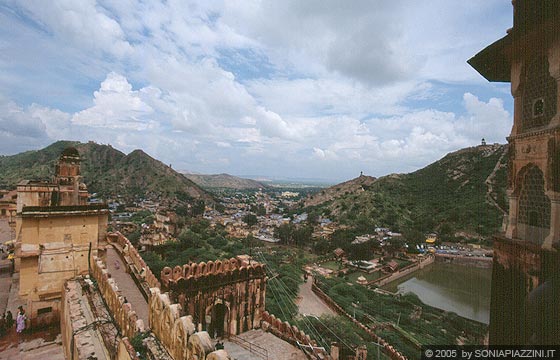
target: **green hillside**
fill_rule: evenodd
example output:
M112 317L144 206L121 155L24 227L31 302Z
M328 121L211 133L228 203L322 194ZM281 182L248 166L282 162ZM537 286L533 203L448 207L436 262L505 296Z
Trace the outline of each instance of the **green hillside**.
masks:
M212 197L186 177L140 150L136 150L127 155L108 145L97 144L93 142L83 143L67 141L58 141L43 149L36 151L30 151L11 156L0 156L0 188L12 188L23 179L50 179L54 174L55 164L64 148L71 146L76 147L82 158L82 175L90 193L98 193L104 196L119 195L132 197L137 196L158 198L201 199L212 201Z
M494 233L500 229L504 213L507 209L505 190L506 185L507 145L489 145L469 148L450 153L440 160L418 171L408 174L394 174L377 179L368 185L364 184L357 190L340 194L338 184L307 199L304 206L311 211L327 215L351 226L367 226L372 224L389 227L393 230L414 233L418 236L422 233L439 230L444 236L463 231L468 236L486 236ZM329 199L328 192L339 193L334 199L317 204L316 197ZM363 182L359 177L351 181Z
M184 176L203 188L212 190L213 189L224 189L247 190L267 188L268 186L260 182L254 180L241 178L227 174L217 174L209 175L197 174L183 173Z

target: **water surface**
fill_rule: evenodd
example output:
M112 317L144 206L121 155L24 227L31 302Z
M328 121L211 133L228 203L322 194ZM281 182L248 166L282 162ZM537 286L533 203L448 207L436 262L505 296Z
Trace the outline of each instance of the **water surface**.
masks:
M488 324L489 320L491 280L492 270L466 266L440 263L436 262L419 271L402 278L383 287L387 291L403 293L413 292L426 304L448 311L452 311L464 317Z

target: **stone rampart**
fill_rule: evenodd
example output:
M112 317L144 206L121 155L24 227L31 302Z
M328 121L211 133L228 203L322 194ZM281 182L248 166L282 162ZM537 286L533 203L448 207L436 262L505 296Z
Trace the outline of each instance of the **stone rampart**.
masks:
M436 252L435 256L437 262L452 263L458 265L468 266L480 268L491 268L493 263L493 258L491 257L468 256L445 254L437 254Z
M372 285L383 286L402 277L403 277L423 268L428 265L433 263L435 258L433 255L428 255L427 257L419 261L409 265L392 273L372 281L367 284Z
M135 350L127 337L123 337L125 338L122 338L118 345L117 350L116 359L119 360L139 360Z
M108 240L119 245L121 254L126 257L128 256L136 268L137 272L143 276L150 288L156 287L161 288L161 285L156 276L155 276L139 254L137 249L133 246L127 238L119 232L115 232L107 235Z
M156 336L164 347L174 360L223 360L230 359L224 350L215 350L209 334L205 331L198 331L191 315L181 316L181 305L171 303L168 293L161 293L160 288L152 288L149 303L149 320L152 331Z
M115 280L111 278L109 273L102 261L95 256L94 259L91 270L93 276L97 282L98 288L106 303L113 317L123 336L130 338L134 337L139 332L143 332L145 329L145 325L142 320L138 318L130 303L124 303L124 298L121 293Z
M264 273L264 265L255 261L250 262L244 259L236 258L229 259L197 263L186 264L182 266L176 266L172 269L166 266L161 273L161 279L165 286L169 286L169 282L190 281L203 281L203 278L211 277L217 275L232 275L240 277L240 271L248 272L249 277L260 276Z
M317 343L313 340L304 331L300 330L294 325L290 325L287 321L283 321L264 310L261 320L261 326L264 331L270 332L276 336L290 343L295 346L303 345L306 352L310 355L314 355L314 358L330 358L328 353L324 350L317 348Z
M371 329L356 319L348 313L333 300L316 285L316 282L314 278L312 286L312 291L326 303L334 311L341 315L346 317L368 334L371 338L382 346L387 354L394 360L406 360L407 358L386 341L380 337Z
M261 315L265 308L266 276L264 265L255 261L249 261L248 257L239 256L230 259L188 264L182 266L166 267L161 271L162 291L170 291L170 301L181 305L182 315L191 315L194 321L218 336L225 334L235 335L259 327Z

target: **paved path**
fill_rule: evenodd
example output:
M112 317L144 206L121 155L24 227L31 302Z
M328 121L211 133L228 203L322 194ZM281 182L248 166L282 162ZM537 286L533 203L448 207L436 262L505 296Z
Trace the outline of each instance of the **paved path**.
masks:
M287 342L271 334L259 329L253 329L239 335L237 337L253 344L255 344L267 351L269 360L307 360L307 356L301 350ZM224 349L232 359L247 360L258 360L265 359L265 357L252 353L238 344L227 340L224 343ZM246 348L248 346L244 343Z
M327 315L336 315L336 313L327 306L312 290L313 277L309 276L308 281L300 285L298 299L298 310L300 314L319 316L326 314Z
M127 273L123 263L117 251L112 247L107 247L107 267L110 272L123 296L125 296L140 319L144 321L145 327L148 327L148 313L149 315L148 304L134 281L128 273ZM115 263L117 261L119 265L119 269L116 268Z
M58 328L44 329L31 332L26 332L23 334L17 334L13 326L4 336L0 338L0 360L63 360L65 359L60 332Z

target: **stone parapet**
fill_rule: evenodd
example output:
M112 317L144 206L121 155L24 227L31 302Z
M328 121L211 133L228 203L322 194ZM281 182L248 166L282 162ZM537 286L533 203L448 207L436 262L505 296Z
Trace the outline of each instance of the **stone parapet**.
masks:
M149 320L152 331L164 347L174 360L223 360L228 359L227 353L223 350L214 350L214 346L209 335L206 331L196 331L201 326L197 326L193 323L193 319L191 315L181 316L181 304L171 304L168 293L161 293L160 288L152 288L149 304Z
M110 355L100 331L103 326L111 326L110 324L106 324L103 320L97 319L90 306L88 298L88 293L83 290L81 284L76 280L66 281L62 294L61 329L62 341L64 353L67 359L87 360L93 357L100 358L106 358ZM93 319L98 322L98 326L91 326Z
M124 303L124 298L119 290L115 280L111 278L109 273L102 261L96 257L94 257L91 272L97 283L99 290L103 297L113 317L123 336L130 338L134 337L139 332L143 332L145 329L145 325L142 319L139 319L136 313L132 308L131 303Z
M290 325L287 321L281 322L283 321L270 314L266 311L264 311L261 318L261 326L264 331L270 332L281 339L298 347L302 347L306 353L314 358L321 358L326 359L330 358L329 354L322 348L318 348L316 341L312 340L309 335L305 334L305 332L299 329L294 325Z
M126 237L119 232L115 232L107 235L108 240L118 244L123 252L123 256L128 256L136 268L139 274L143 274L142 275L150 288L155 288L153 287L161 288L161 284L157 278L152 272L138 252L138 251L130 242Z
M337 313L346 317L351 321L357 326L367 333L370 337L380 345L383 346L385 352L394 360L403 360L407 359L407 358L386 341L380 337L371 329L356 319L348 313L326 294L316 285L316 282L314 278L312 286L312 291L319 297Z
M264 265L255 261L248 262L247 260L238 257L230 259L205 262L188 264L181 266L176 266L172 269L166 266L161 273L161 279L165 286L169 286L170 283L177 283L188 282L196 283L203 281L213 283L211 278L215 276L222 278L229 275L238 278L246 279L251 278L263 278L265 273Z

